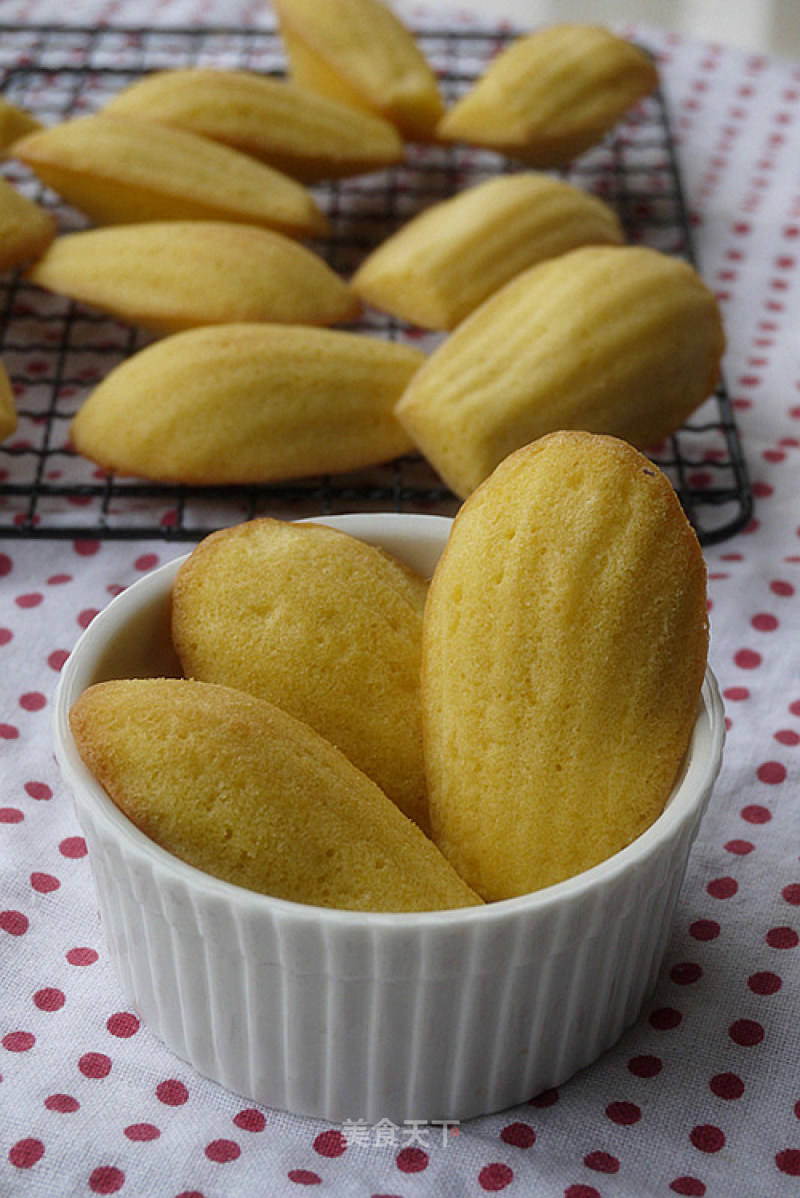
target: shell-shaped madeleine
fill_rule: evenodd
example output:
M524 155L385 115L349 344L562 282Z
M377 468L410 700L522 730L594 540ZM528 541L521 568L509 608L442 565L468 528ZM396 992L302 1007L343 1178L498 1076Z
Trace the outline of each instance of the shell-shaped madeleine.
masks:
M0 271L12 270L36 258L44 252L56 235L56 226L51 216L39 205L20 192L4 178L0 178Z
M462 141L490 148L533 166L548 167L564 165L600 141L635 103L654 90L658 83L658 70L646 52L602 27L569 23L556 25L518 38L492 60L475 85L448 110L437 128L437 138L446 141Z
M289 523L264 517L213 533L197 546L180 569L173 588L172 638L186 676L235 687L270 701L317 730L375 782L411 818L425 829L426 811L419 684L423 614L428 582L390 555L343 532L313 523Z
M398 418L450 487L462 497L470 493L509 453L547 433L562 429L579 429L621 437L644 450L676 430L712 392L719 379L724 337L717 301L697 271L685 261L646 247L593 246L576 249L523 271L473 312L430 356L397 405Z
M0 441L4 440L16 431L18 421L13 390L5 365L0 361Z
M174 125L219 141L254 157L306 183L374 171L401 161L405 148L396 127L379 116L290 83L251 72L196 67L153 72L123 89L105 108L106 113L126 114Z
M0 96L0 155L4 155L15 141L43 127L41 122L29 112Z
M83 761L122 812L147 836L176 857L215 877L273 897L321 906L366 911L415 911L476 905L481 901L458 877L429 839L362 773L311 728L268 703L235 689L186 679L127 679L96 684L79 696L70 713L71 728Z
M419 213L368 255L351 281L356 292L371 305L420 327L449 331L515 275L534 264L587 243L621 244L624 236L616 214L605 202L566 182L541 174L525 172L498 176L475 185Z
M393 415L393 405L424 358L412 348L358 333L287 325L227 324L182 331L148 346L114 368L90 395L72 421L71 434L76 450L111 472L165 481L215 485L279 480L356 469L383 462L409 451L412 443Z
M317 255L298 242L270 229L236 223L197 220L152 222L88 230L59 237L27 273L28 280L51 291L87 303L122 320L161 335L201 325L261 321L296 324L329 325L357 317L361 305L348 285Z
M314 236L327 231L327 223L310 193L299 182L248 156L194 133L134 117L100 114L68 120L16 141L12 151L46 184L99 225L167 219L218 219L261 225L295 236Z
M430 140L444 110L437 79L411 32L382 0L273 0L288 55L292 80L301 86L383 115L408 139Z
M510 455L460 509L431 584L423 634L422 702L432 835L463 878L488 901L513 897L568 878L608 858L643 832L661 813L679 772L696 717L708 650L704 561L700 547L669 481L641 453L617 439L577 432L555 433Z

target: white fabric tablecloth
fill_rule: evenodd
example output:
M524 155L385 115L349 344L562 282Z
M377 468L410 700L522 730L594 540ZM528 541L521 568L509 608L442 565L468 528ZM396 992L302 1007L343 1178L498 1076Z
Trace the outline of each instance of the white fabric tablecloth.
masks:
M690 863L658 989L637 1023L601 1060L559 1088L515 1109L442 1130L414 1124L348 1138L343 1129L252 1105L195 1074L152 1036L125 1004L106 954L84 842L53 757L50 720L58 672L83 627L121 588L187 547L155 542L0 540L0 1195L39 1198L118 1193L138 1198L284 1198L305 1192L357 1198L478 1195L499 1192L541 1198L666 1198L670 1195L775 1198L800 1191L800 429L800 65L699 44L642 27L635 35L657 54L671 110L702 272L721 300L729 338L725 369L756 497L754 520L739 535L707 549L713 642L711 662L726 698L729 732L723 769ZM270 21L263 4L190 1L77 5L28 0L0 5L0 20L251 24ZM413 23L432 16L421 2L399 10Z

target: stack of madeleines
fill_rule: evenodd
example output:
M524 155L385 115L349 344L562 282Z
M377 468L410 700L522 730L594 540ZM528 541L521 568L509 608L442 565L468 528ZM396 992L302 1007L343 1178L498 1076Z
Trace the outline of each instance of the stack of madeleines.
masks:
M101 681L82 693L69 714L75 742L88 768L130 821L170 853L218 878L282 899L353 910L410 911L457 908L518 897L587 870L628 845L657 819L677 779L696 719L708 648L704 561L699 544L667 478L628 442L598 434L567 430L548 435L509 455L463 503L430 583L384 551L324 525L259 519L216 532L201 542L179 567L171 598L172 640L185 676Z
M565 23L520 36L490 62L474 86L447 105L435 72L412 35L383 0L273 0L289 66L287 81L243 70L192 67L157 71L124 88L99 112L44 128L20 110L0 111L1 145L97 227L59 236L48 213L12 190L0 190L0 269L27 265L26 279L146 330L156 340L111 371L81 406L70 429L74 448L108 472L168 482L209 485L263 482L354 470L420 451L457 495L465 498L509 452L554 429L573 428L619 436L644 450L672 432L714 391L724 339L716 300L691 265L655 250L627 245L618 217L605 202L558 177L558 169L600 141L629 109L658 86L657 70L647 53L601 27ZM499 154L498 174L424 209L366 256L348 280L330 267L315 245L330 229L312 185L399 165L411 140L441 147L460 142ZM429 354L353 328L367 306L436 335ZM9 435L15 424L13 401L0 404L0 434Z

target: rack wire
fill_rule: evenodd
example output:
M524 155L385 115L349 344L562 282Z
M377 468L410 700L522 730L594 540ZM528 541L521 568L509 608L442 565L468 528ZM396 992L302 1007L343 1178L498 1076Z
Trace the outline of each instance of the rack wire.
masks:
M105 475L75 452L68 441L69 423L83 400L110 369L148 343L148 336L80 304L34 287L18 272L0 277L0 353L15 390L19 419L18 433L0 446L0 536L36 538L156 538L195 542L216 528L261 515L289 518L361 510L455 513L459 502L422 458L412 455L370 470L258 486L212 487L165 485ZM48 124L98 110L121 88L153 70L194 65L247 69L279 76L286 70L282 42L272 29L0 26L0 87L5 98ZM628 240L696 261L667 105L659 90L636 107L601 145L581 156L562 176L604 199L618 212ZM314 187L315 198L328 216L332 233L315 247L335 269L348 277L370 249L425 206L492 175L517 169L499 155L469 147L411 145L403 164L388 170ZM724 540L748 522L753 496L725 381L680 431L650 454L670 479L703 544ZM453 100L473 83L511 34L428 30L418 32L418 41L439 76L446 99ZM1 167L4 176L54 214L60 233L84 228L87 222L11 158ZM431 349L437 338L370 310L357 329Z

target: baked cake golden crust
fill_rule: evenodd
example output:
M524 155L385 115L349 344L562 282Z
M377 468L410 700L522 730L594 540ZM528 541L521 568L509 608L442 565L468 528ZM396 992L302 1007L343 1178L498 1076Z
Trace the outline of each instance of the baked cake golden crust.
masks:
M426 836L362 773L312 729L264 701L234 689L183 679L128 679L97 684L80 695L69 714L72 733L85 764L131 822L164 849L206 873L251 890L302 903L364 911L414 911L474 905L480 903Z
M422 702L432 835L463 878L488 901L513 897L568 878L606 859L642 833L660 815L675 780L692 733L706 664L708 640L704 562L698 541L667 478L638 451L614 438L568 431L552 434L510 455L460 509L430 587L423 638Z
M645 450L676 430L713 391L718 381L725 341L718 302L697 271L688 262L643 246L592 246L576 249L523 271L476 309L430 356L397 404L397 416L424 455L456 493L464 498L512 451L554 430L577 429L620 437Z
M461 141L493 149L535 167L563 166L599 142L635 103L653 91L658 83L658 71L652 59L640 48L602 27L585 24L563 23L518 37L492 60L475 85L449 109L438 126L437 137L444 141Z
M419 686L423 612L428 582L395 558L339 530L311 523L291 523L265 518L239 524L210 535L194 549L175 577L172 605L173 640L186 676L233 686L274 703L310 725L338 747L419 825L427 826Z
M113 369L84 402L70 426L75 449L108 471L160 480L213 485L281 480L357 469L387 461L410 451L413 443L394 416L393 406L425 356L410 347L352 332L287 325L230 324L187 330L150 345Z

